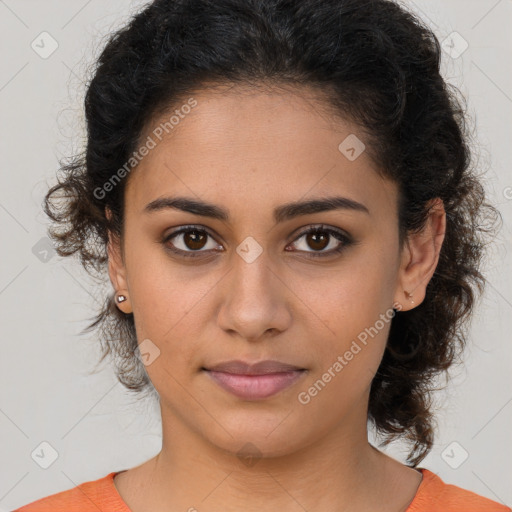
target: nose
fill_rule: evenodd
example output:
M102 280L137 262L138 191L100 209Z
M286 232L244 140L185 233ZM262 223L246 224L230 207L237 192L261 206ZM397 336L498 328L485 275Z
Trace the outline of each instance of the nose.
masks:
M219 290L221 301L217 321L220 328L234 336L253 342L265 338L270 334L275 335L286 330L290 326L292 318L291 310L293 293L286 285L283 278L278 269L274 269L264 251L253 261L242 258L236 253L232 267Z

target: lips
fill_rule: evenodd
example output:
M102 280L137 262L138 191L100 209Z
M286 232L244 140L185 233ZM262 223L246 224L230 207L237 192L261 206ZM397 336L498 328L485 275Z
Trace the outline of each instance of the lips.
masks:
M303 368L273 360L266 360L251 364L240 360L231 360L208 367L206 370L227 373L243 375L263 375L271 373L279 373L303 370Z
M238 361L229 361L214 365L208 368L203 368L213 380L217 384L223 389L240 398L247 400L260 400L276 394L290 386L305 374L307 370L290 364L268 360L252 364L237 360Z

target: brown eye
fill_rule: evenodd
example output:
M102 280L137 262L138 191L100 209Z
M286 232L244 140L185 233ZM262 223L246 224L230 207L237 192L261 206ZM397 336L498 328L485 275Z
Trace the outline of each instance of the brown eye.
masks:
M184 227L166 236L162 242L167 249L176 254L186 257L197 257L202 255L202 253L207 253L218 248L218 244L211 242L210 248L208 245L208 238L214 239L206 230L191 226Z
M302 252L308 253L308 257L326 257L340 252L353 243L352 238L337 230L320 226L312 227L302 233L292 245L299 246L299 251ZM297 241L304 238L306 243L300 244ZM330 250L324 250L330 246ZM308 250L309 248L313 250Z
M323 250L327 246L329 241L330 235L320 232L320 233L317 232L313 233L309 233L306 235L306 240L309 246L316 250Z
M298 251L305 253L311 258L320 257L327 257L342 252L345 248L354 243L351 237L338 230L321 226L313 226L301 234L291 246L299 245ZM223 251L223 247L213 242L213 237L207 230L192 226L185 226L177 230L166 236L162 242L166 249L179 256L188 257L199 257L214 251L219 252ZM301 244L297 242L304 237L305 243ZM209 237L212 241L210 247L208 247Z
M204 247L206 240L208 235L202 232L196 230L192 230L187 232L183 235L183 241L185 245L189 248L193 250L198 250Z

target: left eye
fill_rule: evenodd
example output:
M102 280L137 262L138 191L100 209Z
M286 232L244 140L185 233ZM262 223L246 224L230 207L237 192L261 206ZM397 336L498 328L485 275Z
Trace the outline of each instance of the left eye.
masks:
M308 257L321 257L341 252L346 247L352 243L351 238L340 231L322 226L314 226L301 233L292 244L286 246L301 245L297 242L304 238L306 242L313 250L299 249L300 252L308 253ZM207 237L214 238L208 231L194 226L186 226L168 235L163 241L164 245L172 252L180 256L189 257L198 257L202 253L218 250L220 246L214 243L209 249L207 246ZM178 238L178 243L168 243L173 239ZM339 243L334 243L335 238ZM176 247L181 244L182 248ZM324 249L331 247L328 251Z
M305 244L314 249L313 251L304 250L304 252L309 253L309 257L318 257L327 256L332 254L341 252L346 247L351 244L351 239L343 233L337 230L320 226L315 227L311 227L300 235L297 239L305 238ZM337 240L339 244L333 243L333 238ZM331 246L330 250L323 250L330 246Z

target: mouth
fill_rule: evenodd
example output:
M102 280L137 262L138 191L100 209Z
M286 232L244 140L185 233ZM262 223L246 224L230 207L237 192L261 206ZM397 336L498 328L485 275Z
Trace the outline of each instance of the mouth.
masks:
M251 364L240 361L230 361L207 368L202 368L211 379L223 389L240 398L247 400L260 400L277 394L298 381L308 370L276 361L267 361Z

